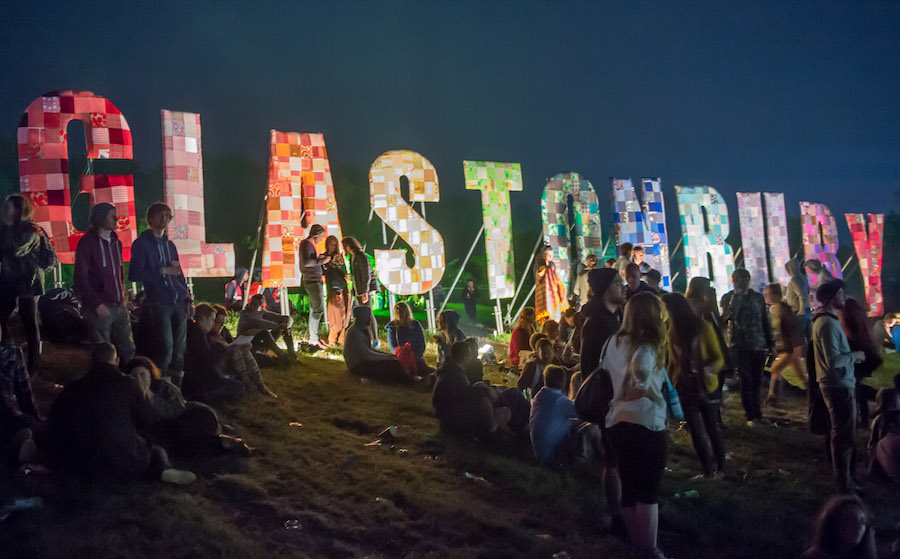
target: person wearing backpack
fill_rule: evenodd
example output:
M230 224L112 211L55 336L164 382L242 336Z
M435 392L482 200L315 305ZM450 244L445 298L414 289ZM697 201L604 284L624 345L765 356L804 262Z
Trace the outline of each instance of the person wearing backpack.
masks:
M43 271L56 264L56 256L45 231L34 222L32 203L20 194L11 194L5 199L3 220L0 226L0 326L4 339L11 340L8 328L9 317L17 307L25 331L27 343L27 369L33 374L38 366L41 339L37 321L37 297L43 295Z
M725 362L713 326L697 316L684 296L672 293L661 296L669 314L667 372L678 394L694 449L703 469L703 477L719 479L723 476L725 465L725 450L718 424L717 404L710 402L708 395L716 390L718 383L718 372Z

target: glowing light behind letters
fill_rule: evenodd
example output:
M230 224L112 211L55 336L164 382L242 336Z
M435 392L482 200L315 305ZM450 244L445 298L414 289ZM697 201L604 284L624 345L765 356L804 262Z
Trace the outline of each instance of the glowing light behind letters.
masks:
M671 280L670 261L665 216L665 207L660 178L645 178L641 179L643 203L639 204L631 179L623 179L611 178L612 198L617 242L620 247L624 243L643 246L645 250L645 261L662 275L660 286L667 290L671 290Z
M47 231L60 263L73 264L77 242L85 234L73 228L69 171L67 127L72 120L80 120L85 124L87 159L133 159L132 135L127 122L121 113L110 101L91 92L66 90L48 93L32 102L21 117L17 135L20 182L20 191L30 199L34 207L35 221ZM80 178L80 193L88 193L92 206L105 201L115 206L119 219L116 230L123 247L123 260L129 261L131 245L137 234L133 179L132 175L87 175Z
M201 132L200 115L195 113L161 110L162 123L165 203L172 209L173 217L168 229L168 235L177 247L182 269L186 277L224 277L233 276L235 268L234 244L211 244L206 242Z
M598 199L592 184L576 172L558 173L548 181L544 188L541 206L544 240L553 250L552 259L556 265L558 274L561 280L568 289L572 256L570 252L570 228L574 227L576 238L577 258L582 261L589 254L595 254L598 258L602 257L601 228ZM574 224L568 224L568 205L567 201L569 196L573 197Z
M324 227L327 234L342 238L329 162L322 133L283 132L272 130L270 137L270 152L267 200L267 221L263 256L262 283L264 287L295 287L301 285L301 277L297 255L297 248L311 226L317 223ZM321 252L324 248L324 242L317 247Z
M512 235L510 201L510 191L522 191L523 187L521 168L520 163L506 163L479 161L464 161L464 171L467 189L481 191L490 295L492 299L508 298L513 296L515 276L512 243Z
M708 186L699 186L685 187L675 186L682 230L687 279L700 276L709 278L718 293L723 294L730 290L731 275L734 270L733 249L725 242L730 230L727 205L721 195L716 189Z
M800 208L805 260L817 259L836 278L842 278L842 270L836 255L838 248L838 235L836 222L829 208L823 204L806 202L800 202ZM818 285L817 275L810 273L809 280L812 286Z
M406 262L405 250L375 250L376 272L380 281L392 292L399 295L409 295L426 293L439 283L445 271L445 250L441 235L404 200L401 194L400 179L405 176L409 184L410 202L436 202L440 199L437 174L433 165L423 155L407 150L393 150L384 153L371 164L369 179L371 206L377 215L411 247L415 255L416 267L410 268Z
M881 273L882 269L884 218L884 214L868 214L868 233L866 229L866 220L862 214L855 214L847 213L845 216L851 235L857 255L864 286L868 315L873 316L881 316L884 311Z

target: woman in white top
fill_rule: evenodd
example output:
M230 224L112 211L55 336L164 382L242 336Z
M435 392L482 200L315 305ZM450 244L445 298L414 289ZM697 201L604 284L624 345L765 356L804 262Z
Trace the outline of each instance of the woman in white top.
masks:
M622 513L631 542L647 557L664 557L657 547L658 505L658 492L665 465L667 444L666 425L666 401L664 396L666 345L665 308L657 297L650 293L641 293L632 297L626 305L621 329L610 339L601 366L610 373L613 389L613 396L606 419L606 432L617 460L622 487Z

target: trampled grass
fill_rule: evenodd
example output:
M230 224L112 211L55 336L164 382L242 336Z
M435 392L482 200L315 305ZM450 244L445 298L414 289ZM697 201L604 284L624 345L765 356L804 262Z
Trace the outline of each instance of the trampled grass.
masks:
M301 365L285 370L265 369L266 381L279 396L276 401L254 396L223 412L223 417L249 444L266 452L250 459L227 457L176 464L195 469L202 479L182 489L152 482L130 483L85 480L61 472L22 474L1 472L0 497L41 496L44 508L17 512L0 524L0 556L18 557L549 557L563 549L572 557L629 557L629 550L607 535L601 524L605 509L598 481L588 473L568 474L537 467L523 449L465 445L440 438L427 392L362 382L346 373L342 361L304 356ZM728 474L721 482L689 480L700 470L685 432L673 430L668 471L664 479L661 504L661 547L678 558L796 557L807 543L811 518L832 490L829 472L821 457L821 439L806 433L804 394L792 394L782 410L764 410L775 423L750 429L744 425L737 394L729 397L725 409ZM896 489L870 483L866 498L875 511L882 544L898 518ZM56 378L71 377L73 354L47 358ZM886 385L900 362L892 356L872 384ZM396 440L366 447L388 425L399 426ZM504 385L505 374L490 366L486 372L495 384ZM673 497L692 488L699 493L695 498Z

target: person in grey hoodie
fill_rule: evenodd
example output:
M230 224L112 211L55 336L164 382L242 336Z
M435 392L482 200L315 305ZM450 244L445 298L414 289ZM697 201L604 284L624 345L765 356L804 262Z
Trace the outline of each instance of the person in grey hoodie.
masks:
M163 372L175 379L175 384L180 384L184 368L184 353L186 344L188 307L192 304L192 299L180 266L178 252L173 242L167 238L166 229L172 217L171 209L163 203L154 203L147 210L146 217L149 229L143 232L133 243L129 276L129 280L142 282L145 294L145 301L141 306L140 329L140 341L144 341L149 347L146 353Z
M811 327L812 315L809 302L810 291L808 278L802 258L797 257L789 260L785 265L785 269L791 278L785 294L785 301L797 317L802 327L803 335L808 343L811 335Z
M413 377L407 374L399 360L392 355L381 352L372 348L369 332L369 327L372 316L371 310L364 306L359 306L353 309L353 315L354 321L347 330L343 350L343 356L347 367L350 373L362 377L389 383L404 383L409 384L414 381Z
M822 305L813 321L812 330L812 344L817 383L826 406L830 431L830 459L837 488L841 493L858 489L853 474L855 451L854 439L857 415L855 394L856 378L854 372L855 365L863 362L865 358L864 351L850 351L849 343L836 313L845 305L844 284L841 280L834 280L821 285L816 292L816 298Z

